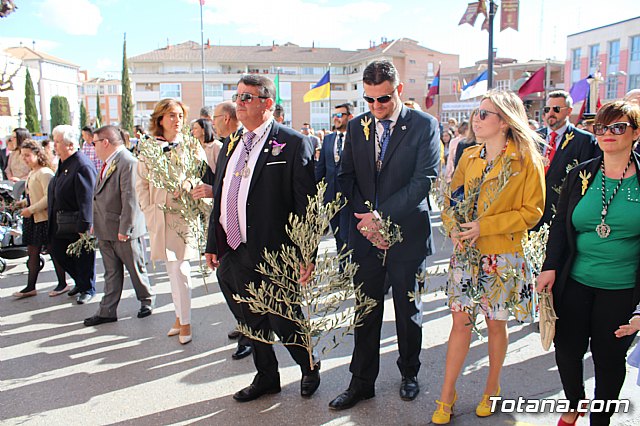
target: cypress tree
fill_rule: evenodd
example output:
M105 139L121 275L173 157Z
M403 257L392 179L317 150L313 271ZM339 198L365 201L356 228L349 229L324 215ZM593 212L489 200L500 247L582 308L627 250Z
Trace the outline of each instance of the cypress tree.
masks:
M100 92L100 87L99 84L97 88L96 101L96 118L95 127L98 128L102 126L102 117L100 107L100 95L99 90Z
M80 105L80 129L81 129L87 125L87 121L88 117L87 116L87 112L84 103L85 102L81 100Z
M32 134L40 132L40 125L36 106L35 95L35 91L28 67L26 69L25 92L25 101L26 127Z
M70 115L70 110L68 100L63 96L53 96L50 101L51 123L51 129L55 128L57 125L66 124L71 124Z
M122 87L121 110L121 121L120 126L131 134L133 134L133 106L134 108L131 92L131 84L129 76L128 65L126 53L126 32L125 34L123 48L122 76L121 81Z

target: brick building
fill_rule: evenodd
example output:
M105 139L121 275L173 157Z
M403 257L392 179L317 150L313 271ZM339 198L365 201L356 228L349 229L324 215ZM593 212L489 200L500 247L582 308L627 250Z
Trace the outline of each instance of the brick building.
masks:
M102 118L101 125L119 125L120 121L122 90L120 79L98 78L89 79L87 71L80 71L79 75L80 83L79 89L80 97L85 106L89 123L95 126L96 122L97 108L97 96L99 96L100 102L100 110Z

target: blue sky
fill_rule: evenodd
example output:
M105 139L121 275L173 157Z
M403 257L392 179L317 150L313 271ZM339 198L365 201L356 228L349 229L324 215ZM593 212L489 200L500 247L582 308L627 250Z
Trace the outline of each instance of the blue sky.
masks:
M457 25L466 8L468 0L277 0L269 2L258 0L206 0L204 8L205 36L212 44L235 45L267 44L291 42L309 47L313 42L317 47L368 48L370 40L391 39L406 37L419 41L422 45L442 52L459 54L463 67L487 56L487 32L480 32L481 17L474 27ZM74 63L89 71L92 77L111 71L119 73L121 68L123 32L127 32L127 45L129 56L153 50L169 43L174 44L189 40L200 41L200 9L198 0L14 0L20 9L0 22L0 46L18 45L20 40L30 47L32 40L36 40L36 48ZM564 59L566 54L566 35L606 24L640 16L640 0L607 0L605 8L601 0L521 0L520 31L507 30L497 34L494 43L499 56L516 58L521 61L549 58Z

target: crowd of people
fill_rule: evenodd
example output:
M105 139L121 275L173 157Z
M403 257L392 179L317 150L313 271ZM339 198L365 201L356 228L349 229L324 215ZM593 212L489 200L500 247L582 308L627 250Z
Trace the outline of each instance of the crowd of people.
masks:
M640 136L640 109L633 97L604 104L593 119L592 134L571 124L572 98L566 91L551 91L543 109L544 126L528 118L524 103L513 92L494 90L487 92L466 122L450 122L444 127L412 101L402 102L403 85L392 62L375 60L363 70L364 95L369 111L354 117L352 103L337 104L332 115L333 131L313 133L307 122L300 133L284 125L284 108L275 104L275 83L261 75L243 75L231 100L201 110L201 117L191 123L192 135L201 143L200 155L206 170L189 189L193 199L213 199L204 256L240 329L247 327L265 336L275 333L284 343L301 331L295 323L276 315L257 313L235 298L249 296L248 283L266 281L257 270L264 250L276 251L291 240L285 229L291 214L302 215L318 181L327 181L326 203L340 193L349 204L330 222L337 250L352 249L352 260L359 266L353 281L362 285L361 292L378 303L355 330L348 386L328 404L332 410L344 410L374 396L380 365L380 344L385 294L392 291L398 344L399 397L410 402L418 396L423 320L421 298L410 299L407 293L420 291L419 273L426 270L433 248L429 192L438 179L444 182L442 218L453 247L446 290L452 321L442 385L432 417L433 424L450 423L458 396L456 385L469 350L476 316L483 316L487 326L489 367L484 389L478 393L477 417L494 415L490 398L501 394L501 373L508 347L507 320L534 322L536 315L536 292L552 292L558 317L554 343L559 374L571 411L563 413L558 425L574 425L579 416L578 403L585 398L583 357L590 346L595 366L595 399L617 400L624 380L626 355L640 326L640 156L634 148ZM49 296L67 293L83 305L96 295L96 251L85 251L72 260L66 249L89 231L96 236L104 267L104 294L96 314L83 322L88 327L116 321L126 267L140 304L139 319L152 315L156 300L145 267L146 233L149 238L150 259L164 261L177 317L167 332L182 344L191 342L191 261L199 256L185 218L172 212L176 195L153 183L147 163L125 131L115 126L82 129L82 141L76 128L64 124L52 129L55 154L30 138L26 129L15 129L9 141L8 180L26 182L26 197L21 203L29 273L26 287L13 295L18 298L35 297L40 253L50 253L59 283ZM234 360L253 354L256 374L251 384L233 395L241 403L281 391L278 363L271 345L234 330L228 336L240 338ZM184 155L182 130L189 110L181 101L165 98L155 106L148 131L165 154ZM286 346L301 371L300 394L310 398L320 385L321 361L297 345ZM536 278L522 249L529 232L541 229L550 225L543 270ZM381 216L402 228L404 239L392 246L381 231ZM294 271L301 286L311 279L315 266L311 262ZM592 425L610 424L611 411L590 415ZM73 287L66 284L66 273L75 281Z

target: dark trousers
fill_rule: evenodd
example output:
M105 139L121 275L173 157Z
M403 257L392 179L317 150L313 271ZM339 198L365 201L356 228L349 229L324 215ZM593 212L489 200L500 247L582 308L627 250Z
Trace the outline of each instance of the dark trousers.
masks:
M74 281L76 286L80 292L95 294L95 283L96 279L95 266L96 253L93 251L89 252L83 251L79 257L71 257L66 254L67 247L77 239L71 239L51 238L51 244L50 253L64 270L71 276Z
M583 358L590 344L594 364L596 385L594 399L605 400L617 399L625 379L626 369L625 363L627 351L635 335L618 338L613 334L622 324L626 324L634 310L633 299L633 289L623 290L604 290L586 286L569 278L558 311L559 318L556 323L556 333L554 338L556 361L566 397L570 402L571 408L577 408L578 401L585 398L583 371ZM613 413L590 413L591 425L609 425L610 418Z
M422 339L421 325L422 321L422 307L419 301L411 302L407 292L416 290L416 273L425 260L396 261L392 262L387 259L384 267L378 250L373 250L359 262L359 268L354 278L354 283L363 283L362 290L368 297L375 299L378 303L371 313L364 318L363 324L354 331L354 349L350 369L353 376L349 387L364 390L372 390L379 372L381 327L383 320L384 293L388 287L392 288L399 353L397 364L402 376L410 377L417 376L420 366L419 357Z
M334 235L337 251L339 254L342 250L347 251L348 240L350 221L352 215L351 210L348 206L344 206L330 221L331 229Z
M261 285L263 277L255 271L256 265L251 259L245 244L241 244L238 249L227 252L221 259L217 274L218 280L222 289L224 285L234 293L244 297L250 297L247 288L248 283L253 283L257 288ZM240 318L240 322L267 337L273 332L277 334L282 342L291 341L296 334L301 332L295 323L277 316L269 314L262 315L251 312L248 304L236 302L225 295L234 315ZM272 345L251 339L254 363L258 372L254 383L260 386L271 386L279 383L278 363ZM285 345L295 362L301 367L302 374L306 374L311 371L308 352L300 346ZM302 316L299 305L297 309Z
M238 294L236 291L236 286L233 282L233 272L229 270L230 263L226 261L223 263L221 259L221 266L217 269L216 274L221 291L230 310L235 319L238 324L246 324L244 323L242 311L240 306L233 298L233 294ZM247 346L251 345L251 340L243 334L242 334L238 341L238 344ZM225 272L222 272L223 264Z

